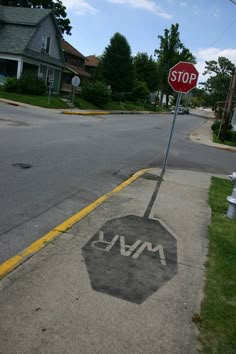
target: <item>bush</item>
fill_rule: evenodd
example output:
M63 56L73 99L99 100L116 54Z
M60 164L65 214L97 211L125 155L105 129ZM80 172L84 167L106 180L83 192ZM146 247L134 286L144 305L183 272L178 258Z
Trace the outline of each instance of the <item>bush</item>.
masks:
M22 76L19 80L19 86L20 92L24 94L41 95L45 93L46 91L46 86L44 81L36 76L35 74L31 73L26 73L22 75Z
M236 131L233 131L231 132L232 136L232 142L235 142L236 144Z
M111 92L106 85L99 81L94 82L86 82L82 87L82 94L83 98L93 103L98 106L101 106L109 102L111 96Z
M143 100L147 99L147 98L150 93L146 82L142 81L136 81L134 85L134 87L132 92L133 100L137 101L139 100Z
M8 78L7 77L6 82L4 86L4 89L8 92L15 92L19 91L19 80L18 80L15 78Z
M212 131L216 132L217 131L219 130L221 123L221 122L222 121L218 120L214 122L211 127Z
M7 92L16 92L25 94L40 95L44 94L46 91L46 86L43 80L38 78L37 76L31 73L24 73L20 79L12 78L8 78L4 87Z

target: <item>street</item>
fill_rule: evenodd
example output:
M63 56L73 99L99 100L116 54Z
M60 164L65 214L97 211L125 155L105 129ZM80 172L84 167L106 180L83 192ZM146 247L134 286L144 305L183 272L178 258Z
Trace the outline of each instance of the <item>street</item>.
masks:
M67 116L54 111L16 107L0 104L0 206L1 210L0 219L0 264L15 255L57 225L102 195L108 192L139 169L151 167L161 167L163 162L173 116L168 114L159 115L143 115L139 114L125 115L93 116ZM180 169L212 173L227 174L231 173L235 167L235 154L192 142L188 138L188 134L194 129L198 128L204 119L191 115L184 115L177 118L167 169ZM24 166L17 164L29 164Z

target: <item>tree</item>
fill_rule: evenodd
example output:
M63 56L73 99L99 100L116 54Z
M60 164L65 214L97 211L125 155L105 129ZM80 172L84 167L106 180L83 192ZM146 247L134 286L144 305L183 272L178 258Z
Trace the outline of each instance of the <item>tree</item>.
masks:
M217 102L226 100L227 92L228 92L231 78L235 70L235 65L228 59L224 57L219 57L217 61L214 60L210 61L206 61L205 71L204 71L203 75L209 74L211 76L207 80L205 84L205 91L210 93L212 101L212 107L216 109Z
M130 92L132 89L134 81L134 69L133 60L131 54L131 49L129 44L124 36L119 33L115 33L113 37L110 39L110 43L105 49L102 59L102 66L103 76L107 84L111 86L113 93L118 94L128 92Z
M69 35L71 34L71 30L72 28L70 24L70 20L67 17L66 8L63 4L61 0L54 0L56 1L50 0L0 0L0 5L8 6L23 7L27 7L52 9L54 13L58 23L58 25L62 33L65 33Z
M141 53L139 52L134 58L136 80L146 82L148 89L152 92L157 90L158 86L158 70L157 63L153 60L152 56L149 57L147 53Z
M155 50L155 54L158 58L159 65L161 93L161 98L160 103L162 106L163 96L165 93L167 98L166 101L168 107L169 95L173 93L172 89L168 83L168 76L170 68L180 61L183 61L195 63L196 62L195 58L188 48L186 48L180 40L179 25L178 23L174 24L176 25L172 24L170 29L164 29L164 36L157 36L160 40L160 48Z

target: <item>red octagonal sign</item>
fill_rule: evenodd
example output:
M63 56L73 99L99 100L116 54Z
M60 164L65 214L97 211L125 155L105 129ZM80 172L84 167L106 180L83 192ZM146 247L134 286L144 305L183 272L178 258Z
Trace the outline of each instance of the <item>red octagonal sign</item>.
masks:
M197 84L198 77L199 73L198 72L193 64L188 62L179 62L169 70L168 83L170 84L174 91L179 92L186 93L193 89Z

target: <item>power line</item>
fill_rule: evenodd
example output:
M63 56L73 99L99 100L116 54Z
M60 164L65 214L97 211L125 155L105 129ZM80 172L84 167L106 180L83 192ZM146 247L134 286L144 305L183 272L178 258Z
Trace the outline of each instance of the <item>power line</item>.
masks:
M214 46L215 44L224 34L236 21L236 17L232 22L220 35L216 40L211 46Z

